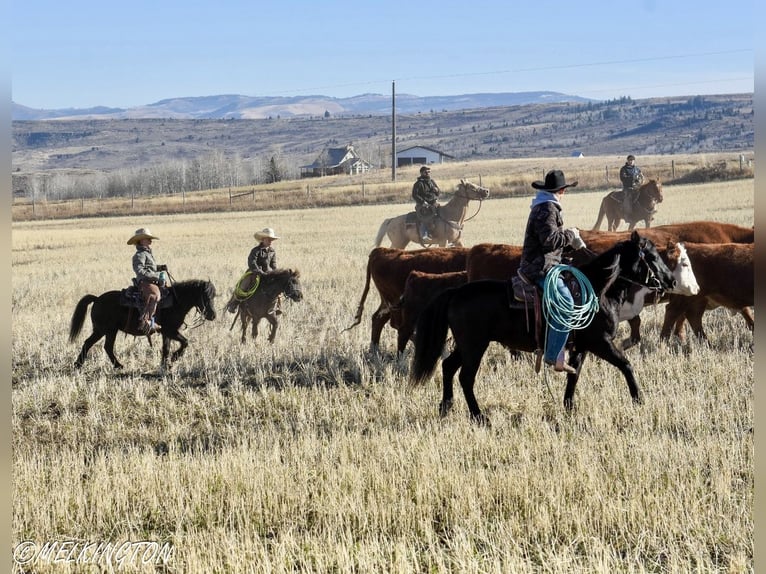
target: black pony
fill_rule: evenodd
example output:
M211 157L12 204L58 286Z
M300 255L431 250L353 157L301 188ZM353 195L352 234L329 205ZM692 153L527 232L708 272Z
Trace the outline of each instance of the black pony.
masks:
M81 331L89 306L92 302L91 317L93 332L85 341L75 364L75 368L80 368L85 360L89 350L100 338L105 337L104 348L114 367L119 369L123 366L114 355L114 344L118 330L136 336L144 336L139 327L140 310L120 304L121 291L107 291L99 296L87 294L78 302L71 320L69 341L73 342ZM170 356L170 363L181 357L188 345L188 339L178 332L191 308L196 308L200 315L209 321L215 320L216 314L213 303L216 293L214 285L210 281L192 280L176 283L170 289L170 296L173 300L170 306L158 308L155 317L161 327L162 343L162 367L167 366L171 340L179 341L180 347Z
M496 341L513 350L536 351L534 321L526 319L524 304L515 302L507 281L483 280L468 283L460 287L446 290L422 311L417 323L415 338L415 351L410 378L413 383L422 383L432 375L445 343L449 327L455 340L454 350L443 361L443 396L440 408L440 414L444 417L453 406L453 376L460 369L459 379L472 417L478 423L488 422L479 407L473 391L474 381L484 353L491 341ZM568 376L563 406L568 410L573 409L573 397L581 368L587 352L591 352L620 369L625 377L633 400L640 404L641 396L631 365L622 350L617 348L613 341L619 321L619 310L630 287L637 283L659 290L673 289L675 279L658 254L654 244L634 231L629 240L621 242L579 269L587 277L599 299L599 310L587 328L571 332L569 341L571 346L569 363L577 372Z

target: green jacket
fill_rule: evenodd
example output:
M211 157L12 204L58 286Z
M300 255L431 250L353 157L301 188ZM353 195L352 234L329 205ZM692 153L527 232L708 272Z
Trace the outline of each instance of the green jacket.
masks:
M132 266L135 273L137 282L146 281L153 283L157 283L159 279L159 273L150 247L138 245L132 259Z

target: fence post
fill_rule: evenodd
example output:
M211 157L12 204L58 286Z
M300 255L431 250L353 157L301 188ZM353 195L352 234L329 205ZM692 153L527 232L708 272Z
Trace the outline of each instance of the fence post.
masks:
M81 197L81 214L84 214L84 198Z
M229 204L232 205L232 195L231 188L230 186L228 190L229 196Z
M365 196L365 185L363 181L362 183L362 198L366 197Z
M609 165L605 166L605 176L607 187L609 184L609 170L608 166Z
M675 180L675 164L673 158L671 161L671 179Z

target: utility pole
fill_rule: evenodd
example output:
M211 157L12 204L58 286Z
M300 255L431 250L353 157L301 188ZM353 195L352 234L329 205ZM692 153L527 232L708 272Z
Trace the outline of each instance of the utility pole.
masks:
M392 81L392 146L391 150L392 155L391 159L392 177L392 182L396 182L396 122L395 89L395 81Z

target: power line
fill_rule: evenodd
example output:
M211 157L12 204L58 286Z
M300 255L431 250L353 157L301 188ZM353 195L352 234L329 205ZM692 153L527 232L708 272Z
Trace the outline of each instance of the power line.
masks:
M461 72L450 74L423 76L412 76L393 79L397 82L404 81L414 81L499 75L582 68L591 67L610 66L672 60L722 55L753 53L753 48L738 48L735 49L707 52L659 56L653 57L604 61L584 63L574 63L557 65L529 67L501 70L478 72ZM383 83L389 83L391 79L317 86L296 90L288 90L294 93L305 93L320 90L379 85ZM262 95L284 95L286 90L276 90ZM669 85L680 85L702 83L708 83L712 81L701 81L699 82L688 82ZM661 86L642 86L629 89L638 89L652 87L665 87ZM609 91L607 90L594 90L598 91Z

